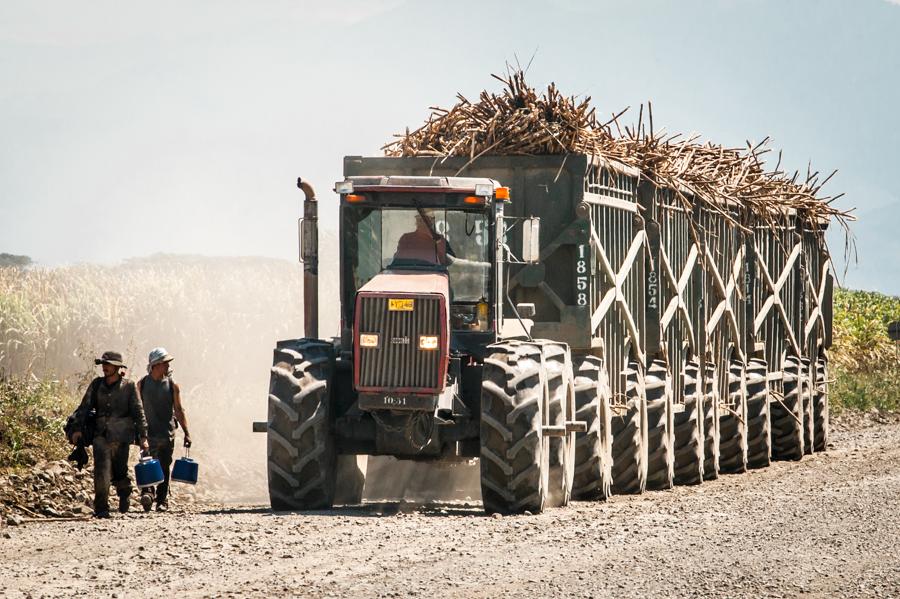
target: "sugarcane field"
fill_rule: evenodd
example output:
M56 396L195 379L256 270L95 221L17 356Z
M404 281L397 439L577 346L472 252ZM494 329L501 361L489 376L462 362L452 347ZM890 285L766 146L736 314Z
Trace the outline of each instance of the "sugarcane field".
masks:
M900 2L712 2L412 3L407 0L125 4L9 1L0 8L0 254L0 597L861 597L900 597L900 199L895 184L900 118Z

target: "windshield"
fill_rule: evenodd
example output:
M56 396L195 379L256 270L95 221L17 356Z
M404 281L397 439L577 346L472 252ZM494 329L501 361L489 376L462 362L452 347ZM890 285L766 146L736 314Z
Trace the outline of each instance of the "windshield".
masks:
M356 290L381 271L387 269L413 269L446 270L449 275L451 298L453 302L475 302L488 297L490 272L487 216L481 213L429 208L390 208L376 209L360 207L349 209L347 225L356 229L356 251L347 253L355 265L353 275Z

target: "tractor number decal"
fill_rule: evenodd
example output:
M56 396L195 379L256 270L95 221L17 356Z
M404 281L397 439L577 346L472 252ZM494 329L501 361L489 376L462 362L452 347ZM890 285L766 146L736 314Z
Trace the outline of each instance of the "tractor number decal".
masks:
M578 252L578 256L576 262L576 276L575 280L576 290L576 302L578 306L588 306L588 281L587 266L586 245L582 244L577 246Z

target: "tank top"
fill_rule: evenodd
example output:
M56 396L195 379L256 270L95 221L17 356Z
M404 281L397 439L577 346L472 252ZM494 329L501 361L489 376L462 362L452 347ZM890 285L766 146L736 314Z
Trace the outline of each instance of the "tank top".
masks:
M170 377L166 377L159 381L155 381L151 376L145 376L139 384L144 410L148 425L148 437L153 440L174 439L176 426L174 415L174 383Z

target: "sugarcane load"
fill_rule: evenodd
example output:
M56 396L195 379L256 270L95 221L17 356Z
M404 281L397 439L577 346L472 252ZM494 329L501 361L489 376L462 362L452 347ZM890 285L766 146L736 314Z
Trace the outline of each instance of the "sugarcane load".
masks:
M632 127L620 124L624 111L601 120L589 100L562 95L553 84L539 94L517 70L502 78L500 93L482 92L474 103L461 96L451 109L434 108L426 123L383 147L385 157L344 157L344 179L336 183L339 215L339 256L341 331L335 340L317 339L318 201L309 182L299 182L305 196L301 233L306 338L278 342L271 372L267 422L254 423L254 430L267 433L269 493L273 510L317 509L361 501L365 473L357 456L387 455L401 459L455 462L479 459L483 505L488 513L538 513L547 506L695 483L824 449L828 438L828 349L831 344L832 269L824 234L833 220L846 227L848 219L821 190L828 177L783 173L780 162L766 166L767 142L732 149L655 130L649 105Z

